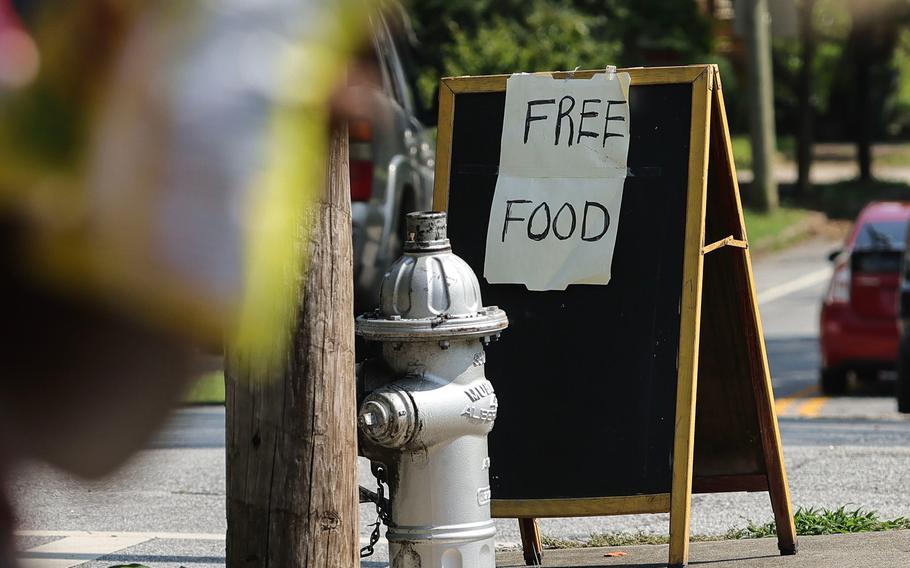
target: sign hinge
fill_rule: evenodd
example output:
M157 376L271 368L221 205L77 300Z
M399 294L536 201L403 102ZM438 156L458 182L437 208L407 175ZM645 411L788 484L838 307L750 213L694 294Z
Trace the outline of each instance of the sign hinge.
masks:
M721 248L727 246L744 249L748 249L748 242L744 240L735 239L732 235L703 247L701 253L704 255Z

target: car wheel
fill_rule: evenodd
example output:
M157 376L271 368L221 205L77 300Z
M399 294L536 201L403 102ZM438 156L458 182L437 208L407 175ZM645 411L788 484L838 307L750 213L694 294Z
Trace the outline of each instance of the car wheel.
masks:
M847 389L847 375L845 370L841 368L826 368L821 370L820 377L820 388L822 393L826 395L841 395L845 393Z
M898 372L896 390L896 395L898 406L898 411L902 413L910 413L910 334L902 334L898 360Z

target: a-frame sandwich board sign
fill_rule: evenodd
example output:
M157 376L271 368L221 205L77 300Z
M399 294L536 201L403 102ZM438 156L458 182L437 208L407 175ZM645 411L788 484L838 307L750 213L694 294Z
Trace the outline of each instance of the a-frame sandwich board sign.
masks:
M571 285L563 291L530 291L522 285L480 283L484 302L505 308L512 324L499 343L487 351L486 369L499 397L499 414L490 437L492 516L520 519L527 562L541 558L536 518L655 513L670 513L669 565L687 565L692 493L767 491L770 496L781 554L795 554L797 543L752 268L719 73L714 64L677 67L619 69L629 74L630 147L611 280L607 286ZM484 272L484 247L500 156L507 75L445 78L441 82L434 207L449 212L448 231L456 252L481 276ZM552 73L555 78L589 78L598 71Z

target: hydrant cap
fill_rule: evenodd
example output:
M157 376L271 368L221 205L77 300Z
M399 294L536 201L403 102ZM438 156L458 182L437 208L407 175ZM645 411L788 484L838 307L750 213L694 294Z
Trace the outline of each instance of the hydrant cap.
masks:
M407 238L404 244L404 252L426 252L451 249L447 234L447 216L445 212L426 211L424 212L414 212L406 214L406 230Z
M509 324L505 312L495 307L482 307L479 281L468 263L452 253L447 235L446 212L413 212L407 215L407 239L404 246L404 253L392 266L383 278L380 295L380 306L377 312L359 317L357 321L357 332L368 339L407 341L441 340L446 338L495 336Z

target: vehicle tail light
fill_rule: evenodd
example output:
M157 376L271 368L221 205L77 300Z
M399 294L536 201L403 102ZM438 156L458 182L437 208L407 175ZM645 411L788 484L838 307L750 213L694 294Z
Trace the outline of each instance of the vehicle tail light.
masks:
M827 298L828 303L845 303L849 302L850 296L851 275L849 263L844 263L835 268Z
M353 202L368 201L372 193L373 171L372 140L372 128L370 122L363 120L354 120L349 123L349 161L351 196Z

